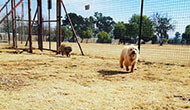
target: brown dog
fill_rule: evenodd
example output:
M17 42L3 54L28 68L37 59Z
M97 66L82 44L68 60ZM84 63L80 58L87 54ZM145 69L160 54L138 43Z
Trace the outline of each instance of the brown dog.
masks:
M123 62L126 68L126 71L129 71L129 66L133 66L131 68L131 72L135 71L134 70L135 67L136 69L136 64L138 60L139 56L139 51L137 47L133 45L128 45L130 46L127 46L122 50L120 58L120 67L123 68Z
M58 48L58 52L61 52L62 56L65 54L67 55L68 58L70 55L71 50L72 52L72 48L69 46L67 46L63 44Z

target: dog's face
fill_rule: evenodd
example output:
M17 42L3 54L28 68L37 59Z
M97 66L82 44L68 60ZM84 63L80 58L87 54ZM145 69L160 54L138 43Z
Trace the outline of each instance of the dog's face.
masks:
M67 53L70 53L72 50L72 48L70 47L66 47L65 49Z
M130 56L132 59L136 59L136 58L139 53L138 48L134 46L131 46L128 50L128 52Z

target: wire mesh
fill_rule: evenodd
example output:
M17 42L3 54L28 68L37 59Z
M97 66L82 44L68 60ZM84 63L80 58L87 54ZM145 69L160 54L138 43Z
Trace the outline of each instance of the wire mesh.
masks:
M190 1L184 0L144 0L144 7L143 16L146 16L152 23L153 31L153 35L146 42L143 38L142 42L141 47L141 59L148 61L151 61L163 63L171 63L190 64L190 47L188 43L189 35L186 36L186 39L183 35L187 33L186 28L190 23ZM85 18L89 18L90 16L94 17L96 11L97 12L102 13L102 16L111 17L115 23L114 27L109 33L112 38L116 38L113 33L116 24L122 22L125 24L130 24L131 20L134 15L140 15L141 1L139 0L71 0L63 0L69 13L75 13ZM163 33L165 34L163 38L161 38L154 25L153 19L155 16L155 14L159 14L161 17L170 19L169 24L173 24L173 29L169 29ZM47 0L42 0L43 20L48 20ZM56 20L56 0L53 0L52 3L51 15L51 19ZM28 4L27 0L24 0L23 5L24 3L24 19L28 20ZM34 16L35 10L37 7L37 0L32 0L32 17ZM51 23L52 33L51 38L55 37L56 23ZM21 16L21 4L17 9L17 17ZM44 33L48 30L48 23L43 23L44 30L43 28ZM5 8L0 14L1 19L6 13ZM153 36L156 36L157 40L154 45L152 44ZM63 9L62 11L62 21L66 18ZM5 33L2 27L4 26L0 25L0 29L1 33ZM0 4L1 8L6 1L2 1ZM8 10L12 9L10 3L8 5ZM89 5L89 9L85 11L85 6ZM163 46L160 46L160 44L163 40L164 42ZM126 43L132 43L127 40L126 39ZM178 31L179 35L177 37L176 34ZM144 31L147 26L145 24ZM143 34L143 37L148 37ZM136 34L136 41L138 36ZM49 39L46 37L44 40ZM20 0L16 0L16 4L17 2ZM35 35L34 31L32 35ZM47 36L47 34L44 34L44 36ZM146 22L143 20L144 24ZM97 28L97 25L94 26ZM27 25L27 21L25 24ZM117 43L120 41L119 39ZM138 42L131 42L136 43ZM126 36L128 35L123 35ZM95 37L97 36L92 36Z

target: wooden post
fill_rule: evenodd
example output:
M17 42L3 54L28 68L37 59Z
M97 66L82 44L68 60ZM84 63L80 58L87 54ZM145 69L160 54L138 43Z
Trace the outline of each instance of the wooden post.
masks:
M38 0L38 46L41 51L43 50L43 39L42 38L43 32L42 28L43 30L42 17L42 0Z
M80 49L82 56L84 56L84 54L81 46L77 38L77 35L73 25L70 17L67 12L66 8L62 0L61 1L61 2L67 17L70 23L72 30L73 33L77 43Z
M21 24L20 35L21 45L23 42L23 20L24 14L23 16L24 10L23 11L24 7L23 4L22 2L21 15Z
M31 0L28 0L28 15L29 19L28 17L29 21L29 32L28 36L29 40L29 45L30 51L28 52L32 53L32 33L31 20Z
M37 8L32 22L32 28L33 26L34 23L38 12L38 8ZM27 37L25 45L26 47L28 44L28 42L29 38Z
M9 18L7 16L7 27L8 31L7 29L8 35L8 42L10 45L10 35L9 22ZM8 14L8 7L6 5L6 14Z
M17 48L17 41L16 43L17 39L16 35L17 37L16 32L16 14L15 16L16 12L16 8L15 10L13 10L15 6L15 0L11 0L11 6L13 11L12 12L12 21L13 35L12 33L13 39L13 48Z
M57 30L56 34L57 38L56 36L57 40L57 52L59 47L60 47L61 43L61 0L57 0L57 7L56 11L57 17L57 26L56 30Z

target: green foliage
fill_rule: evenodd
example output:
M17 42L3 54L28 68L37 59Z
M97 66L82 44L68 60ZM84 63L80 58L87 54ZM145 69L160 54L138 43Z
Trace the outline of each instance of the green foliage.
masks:
M116 24L115 29L114 27L113 33L115 37L115 39L120 39L124 38L126 32L126 28L124 23L121 22L121 23Z
M187 25L185 31L185 33L190 35L190 25Z
M102 31L98 33L98 38L97 42L100 43L111 43L111 39L109 34L107 32L103 31Z
M81 33L80 33L82 29L84 26L84 22L85 22L83 17L80 15L75 14L77 13L69 13L70 18L72 19L72 23L77 34L78 35L80 36ZM68 18L66 17L68 16L65 16L65 20L62 20L63 24L63 26L65 26L69 29L71 29L70 23Z
M183 42L181 43L185 44L183 43L190 44L190 25L187 25L185 31L186 32L182 34L182 40Z
M174 40L172 39L168 39L168 44L173 44L174 42Z
M80 42L82 42L84 38L89 39L93 36L93 34L92 30L88 29L88 30L82 32L82 37L81 35L82 41Z
M125 39L129 41L136 42L136 40L138 35L139 25L138 24L134 22L135 23L132 22L130 23L129 23L125 25L126 27L126 35L124 39Z
M125 42L135 43L137 41L137 37L139 33L140 17L139 15L133 15L129 21L129 23L124 24L125 23L119 23L115 26L114 33L114 35L116 39L120 39L120 42L125 44ZM142 40L143 38L144 42L146 42L151 40L154 34L154 30L152 21L147 17L145 16L143 16L142 33ZM123 24L125 25L125 27L124 29ZM125 30L127 31L124 31Z
M94 17L95 17L94 21L97 27L96 33L97 32L99 32L104 31L108 33L109 33L113 30L115 23L113 20L114 19L109 16L103 16L103 14L101 13L95 12Z
M69 15L72 20L73 25L76 32L78 36L81 36L79 37L83 38L83 31L88 31L90 29L92 32L93 34L94 28L94 19L91 15L89 18L85 18L80 15L78 15L74 13L69 13ZM64 26L65 26L69 29L71 30L70 22L69 21L67 17L68 16L65 16L65 20L62 21Z
M62 40L64 41L65 40L69 40L72 36L72 31L68 29L66 28L68 27L62 26Z
M172 41L173 44L180 44L181 42L180 38L179 40L180 36L180 34L181 33L177 32L176 31L174 39ZM172 42L167 42L170 43Z
M178 32L176 32L175 35L175 37L179 38L181 34Z
M34 35L38 35L38 23L36 22L35 21L32 27L32 34Z
M155 34L152 38L152 44L156 44L158 41L158 39L156 35Z
M162 38L168 39L168 33L167 35L168 31L173 30L174 30L175 26L174 24L173 26L172 19L173 18L169 18L167 15L163 15L159 13L155 13L154 15L153 13L152 19L156 34L161 38L159 39L164 39Z
M152 21L146 16L143 16L142 19L143 23L142 21L142 40L145 42L147 42L151 40L154 34L154 30ZM129 23L136 23L138 26L139 27L140 23L140 16L135 14L136 15L133 15L131 19L130 18ZM137 37L139 30L139 28L135 27L137 28L135 29L138 29L138 31L134 30L136 32L133 32L133 35Z
M163 43L168 43L168 39L166 38L164 38L163 41Z
M7 19L2 23L2 32L6 32L7 34L8 30L8 26L9 27L9 31L12 32L12 24L11 19L10 21L9 19L7 23Z

